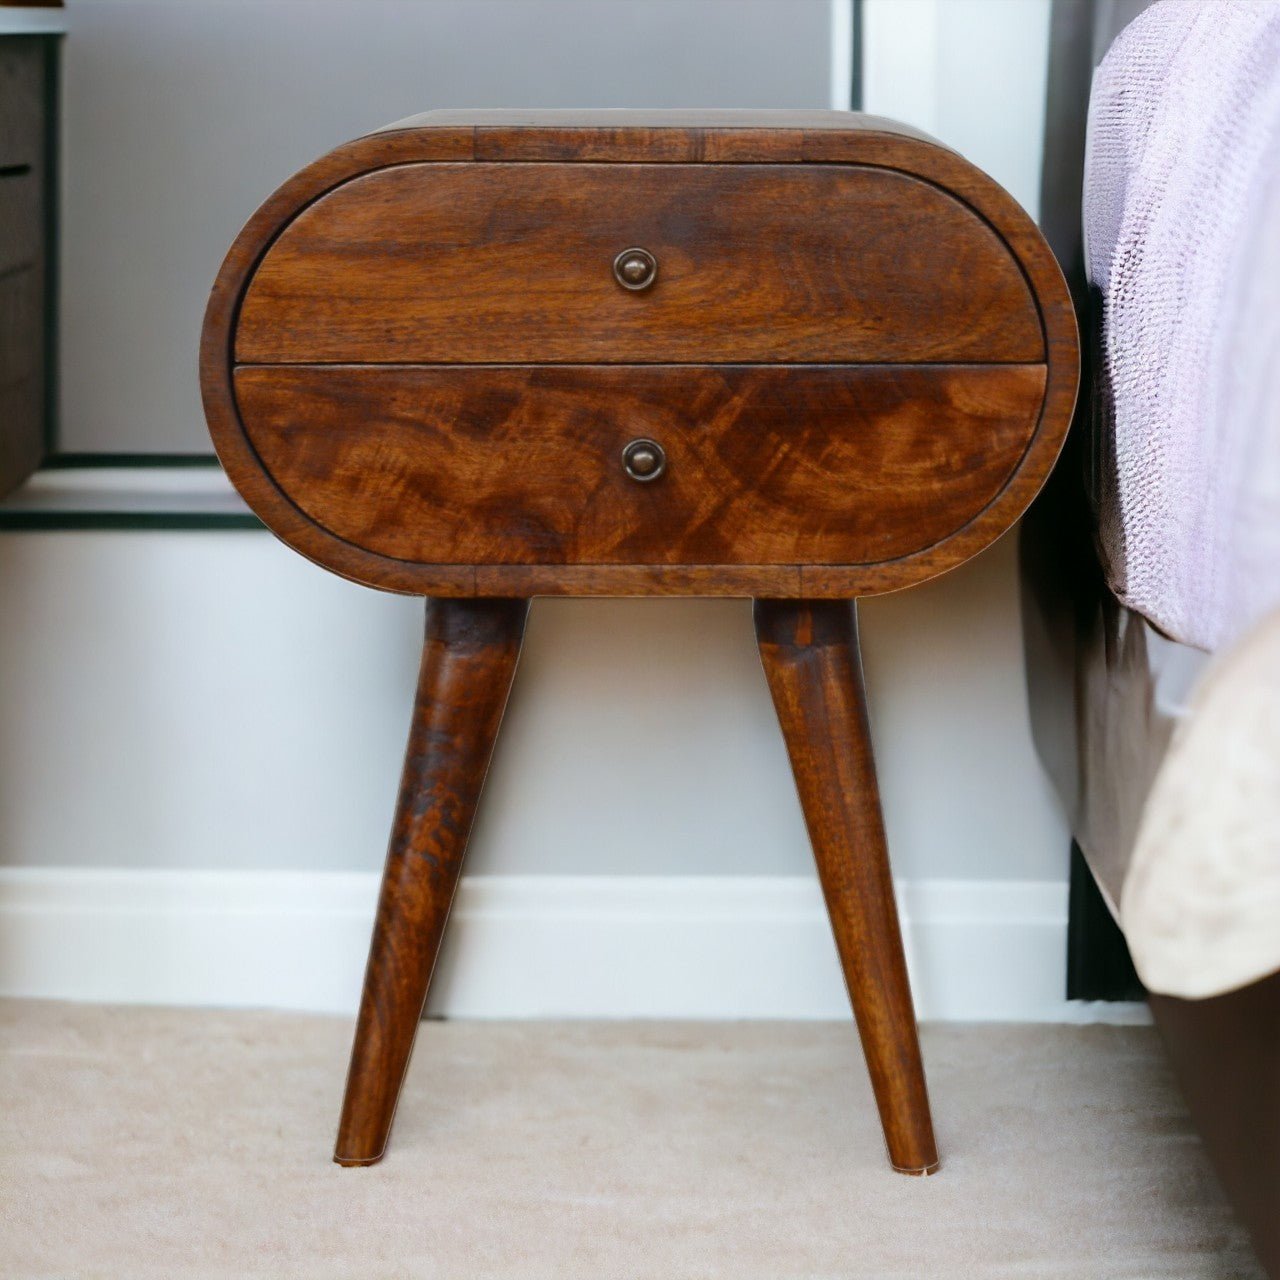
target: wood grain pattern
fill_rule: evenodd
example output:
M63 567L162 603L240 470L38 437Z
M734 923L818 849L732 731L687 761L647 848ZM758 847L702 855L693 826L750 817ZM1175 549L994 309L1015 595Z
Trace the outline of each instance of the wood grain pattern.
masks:
M431 111L339 146L286 181L249 220L227 256L211 296L201 353L229 354L233 315L227 304L237 300L263 253L299 211L356 176L399 165L468 160L537 161L549 155L557 161L605 160L629 164L668 163L673 159L703 163L810 163L859 164L915 176L955 195L993 228L1014 253L1036 297L1050 345L1076 345L1074 313L1057 263L1032 220L1005 190L955 152L907 125L862 113L810 111L503 111Z
M450 564L835 564L891 560L936 543L965 524L1001 491L1035 432L1045 379L1044 366L783 366L531 366L501 367L259 366L238 368L235 388L246 430L267 471L316 523L349 542L398 560ZM655 438L667 452L667 472L653 484L638 484L622 469L621 450L636 435Z
M402 165L353 180L305 209L268 251L246 291L236 339L237 359L244 362L718 362L1041 361L1045 345L1035 305L1016 262L993 231L962 204L935 187L899 173L856 166L733 165L479 164ZM614 256L633 244L647 247L659 260L657 280L641 294L621 289L611 273Z
M903 587L959 564L1009 528L1049 473L1071 416L1079 368L1074 313L1060 272L1036 227L1006 192L959 156L903 125L844 113L434 112L339 148L287 181L245 225L214 284L201 343L201 384L212 436L229 475L251 506L286 543L340 574L384 588L460 599L431 602L422 673L335 1158L356 1165L381 1157L518 652L528 595L685 594L755 596L759 647L793 766L894 1167L927 1174L938 1166L885 846L851 596ZM658 281L647 293L627 294L611 278L613 255L636 243L658 255ZM660 440L669 469L651 486L623 474L621 446L638 435Z
M930 1174L939 1167L881 813L862 673L854 602L755 601L754 614L760 654L787 746L893 1167L904 1174Z
M936 147L943 145L909 124L868 113L805 109L491 109L441 109L420 113L383 127L377 133L418 139L461 129L470 129L474 160L532 162L711 163L748 163L797 162L815 158L805 151L810 135L872 135L913 139Z
M1058 454L1074 402L1079 365L1074 317L1061 273L1034 225L1006 192L961 157L901 125L845 113L444 113L405 123L342 146L290 179L250 220L229 253L212 292L201 343L201 383L212 435L228 474L256 512L287 543L337 573L384 589L437 595L513 594L528 588L539 593L618 594L764 594L834 597L899 589L951 568L979 551L1010 526L1035 494ZM999 494L964 526L931 547L873 564L778 565L653 564L571 566L560 572L536 566L424 564L385 556L337 537L308 517L265 470L238 416L232 380L237 309L259 261L299 212L358 175L399 166L470 161L480 158L527 162L602 159L637 167L674 158L716 164L857 165L907 175L949 192L994 232L1013 255L1034 296L1044 337L1048 381L1040 420L1021 464Z
M428 601L424 649L399 798L383 878L334 1158L341 1165L364 1165L376 1162L383 1154L459 876L476 809L520 652L528 604L520 600Z
M809 130L886 133L922 139L942 146L914 126L871 113L808 108L791 109L759 108L494 108L437 108L414 114L381 127L374 133L470 128L478 141L494 133L509 134L523 139L522 157L549 138L555 141L567 139L578 145L589 145L600 136L627 134L634 148L657 137L660 149L720 133L743 134L756 137L767 132L788 139Z

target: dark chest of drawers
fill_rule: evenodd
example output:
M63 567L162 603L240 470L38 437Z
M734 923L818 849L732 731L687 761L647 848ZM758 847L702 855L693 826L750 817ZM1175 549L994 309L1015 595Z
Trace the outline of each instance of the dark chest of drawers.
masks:
M45 453L51 384L50 360L53 310L52 192L54 136L54 93L58 37L27 34L0 35L0 498L17 486L40 465Z

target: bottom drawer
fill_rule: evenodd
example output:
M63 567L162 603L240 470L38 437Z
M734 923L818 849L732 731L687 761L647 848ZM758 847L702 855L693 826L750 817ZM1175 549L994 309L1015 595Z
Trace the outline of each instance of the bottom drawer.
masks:
M244 430L265 469L297 509L340 539L389 558L425 564L552 565L719 565L874 564L927 549L966 524L1000 492L1016 469L1037 427L1045 386L1044 365L714 366L499 366L245 365L235 369L235 395ZM658 479L639 483L623 467L624 448L641 436L660 444L667 465Z

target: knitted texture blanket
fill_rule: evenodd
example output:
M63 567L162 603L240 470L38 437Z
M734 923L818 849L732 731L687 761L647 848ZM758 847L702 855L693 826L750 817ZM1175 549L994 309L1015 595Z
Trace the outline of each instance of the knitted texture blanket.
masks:
M1103 389L1112 417L1098 484L1100 549L1113 591L1171 637L1210 650L1229 642L1280 601L1280 3L1275 0L1161 0L1124 29L1097 70L1091 99L1084 205L1087 268L1103 302Z

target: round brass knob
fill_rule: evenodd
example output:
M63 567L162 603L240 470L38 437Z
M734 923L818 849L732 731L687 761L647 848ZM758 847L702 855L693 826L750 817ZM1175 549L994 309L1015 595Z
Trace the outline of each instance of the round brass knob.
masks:
M621 251L614 260L613 271L616 279L621 286L632 291L639 291L650 287L656 278L657 266L656 258L648 251L642 248L634 247Z
M639 438L628 443L623 450L622 458L625 471L633 479L642 483L652 482L660 477L666 469L666 455L661 446L651 439Z

